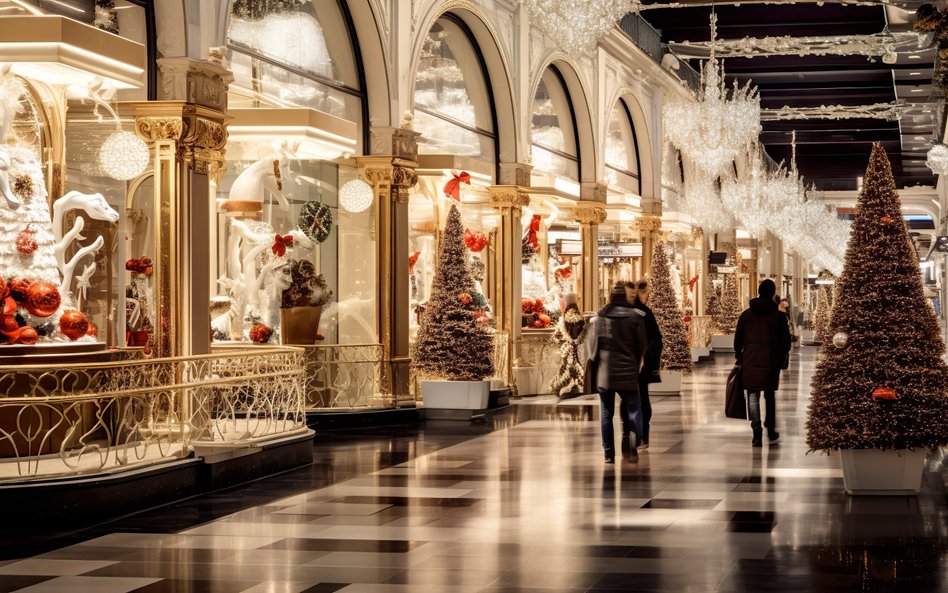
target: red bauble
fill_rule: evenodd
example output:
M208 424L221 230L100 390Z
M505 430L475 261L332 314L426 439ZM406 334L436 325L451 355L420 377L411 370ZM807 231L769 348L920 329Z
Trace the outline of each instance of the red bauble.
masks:
M261 344L268 343L272 336L273 332L270 328L262 324L258 323L253 325L250 331L250 338L254 343Z
M32 326L26 326L10 331L2 331L1 333L6 336L11 344L20 344L31 345L36 343L39 337L37 331Z
M97 327L95 324L90 321L89 325L86 336L87 335L92 337L96 337L98 332Z
M60 332L64 335L73 340L78 339L88 334L90 323L84 314L76 310L67 310L62 315L59 322L60 328Z
M2 315L0 318L0 331L12 332L20 328L16 319L13 315Z
M31 224L28 224L25 229L18 234L15 244L17 251L23 254L31 254L36 251L38 246L35 237L36 231L31 229Z
M30 281L24 278L14 278L9 284L10 294L16 302L23 303L27 298L28 292L31 285Z
M44 282L37 282L30 285L27 292L27 296L23 304L30 314L37 317L48 317L53 314L59 309L61 302L61 297L56 287L51 284Z

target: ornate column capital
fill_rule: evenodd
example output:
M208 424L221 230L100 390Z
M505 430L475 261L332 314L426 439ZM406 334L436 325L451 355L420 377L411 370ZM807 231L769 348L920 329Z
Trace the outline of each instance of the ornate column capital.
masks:
M136 118L135 127L137 135L150 144L160 140L169 140L177 142L182 135L183 127L183 121L181 117L172 117L145 116Z
M662 220L660 216L644 215L637 218L633 223L635 230L641 233L658 233L661 229Z
M180 101L209 108L223 113L227 111L227 93L229 85L234 79L233 73L221 65L208 61L200 61L185 57L158 58L157 62L161 77L159 100Z
M380 199L385 198L384 194L389 193L392 201L398 203L407 203L409 189L417 184L418 177L413 164L396 158L388 157L372 157L358 158L361 177L375 189Z
M528 205L530 200L528 195L518 185L495 185L488 188L491 206L496 209L509 208L519 210Z
M607 212L603 204L598 202L584 201L579 201L572 212L573 220L578 223L588 225L598 225L604 223L607 217Z
M531 186L531 179L532 165L521 163L502 163L499 164L499 185L509 185L527 187Z
M373 126L370 131L371 140L370 145L370 155L375 156L386 156L396 159L415 162L418 156L418 140L420 133L405 127L398 128Z

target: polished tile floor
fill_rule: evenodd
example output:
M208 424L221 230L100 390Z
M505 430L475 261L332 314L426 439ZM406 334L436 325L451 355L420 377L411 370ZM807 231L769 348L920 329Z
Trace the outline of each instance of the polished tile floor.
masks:
M276 593L320 592L371 593L746 592L948 592L948 529L944 455L931 459L924 492L918 497L852 499L844 495L836 459L806 452L802 429L816 349L804 348L797 355L778 392L781 444L752 450L747 424L723 418L723 384L731 362L724 356L695 368L681 397L655 398L651 448L635 463L602 464L596 405L590 397L557 402L552 398L537 398L517 404L480 425L430 423L422 428L383 429L360 435L320 435L315 465L233 490L46 541L47 553L0 561L0 591Z

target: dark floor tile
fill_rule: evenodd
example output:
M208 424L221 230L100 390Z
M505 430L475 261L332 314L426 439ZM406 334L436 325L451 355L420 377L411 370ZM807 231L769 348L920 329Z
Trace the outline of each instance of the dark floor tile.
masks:
M240 593L256 585L260 581L238 581L166 579L135 590L133 593Z
M285 550L348 552L403 553L408 552L426 543L417 541L387 540L352 540L330 539L289 538L258 548L262 550L268 549Z
M655 498L644 504L641 508L660 509L711 509L720 504L721 499L667 499Z
M0 575L0 593L11 593L20 589L28 587L57 577L49 576L19 575Z
M428 506L452 508L453 507L467 507L475 505L480 502L478 499L456 497L458 498L436 498L414 497L390 496L347 496L330 501L335 503L370 504L385 504L398 507L417 506Z

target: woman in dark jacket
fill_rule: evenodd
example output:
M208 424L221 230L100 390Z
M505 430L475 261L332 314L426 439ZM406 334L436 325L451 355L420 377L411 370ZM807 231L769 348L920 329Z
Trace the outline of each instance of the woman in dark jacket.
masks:
M791 346L790 334L786 316L780 312L774 299L776 288L772 280L766 279L760 283L758 290L759 297L750 301L750 307L740 315L734 339L734 347L737 364L741 366L741 374L744 388L747 392L748 412L753 434L752 445L759 448L762 444L762 435L760 405L760 393L764 393L766 408L766 426L770 443L777 443L779 436L776 427L775 392L779 386L779 374Z
M660 368L663 345L662 335L654 314L647 304L649 296L648 282L643 279L635 283L631 282L626 284L626 290L627 296L633 307L645 313L645 327L648 342L642 368L639 374L639 394L642 412L642 428L640 449L647 449L649 441L649 429L652 412L649 394L649 384L661 382L660 373ZM627 447L630 428L625 421L626 414L622 414L623 422L623 447Z
M613 420L615 409L615 395L619 395L626 408L627 421L637 436L642 435L640 406L638 394L638 377L647 342L644 318L644 313L631 307L627 300L624 285L619 283L612 290L609 303L590 321L586 337L587 362L586 367L587 392L597 391L600 396L602 441L606 463L614 463L615 456ZM637 459L636 447L631 447L630 459Z

